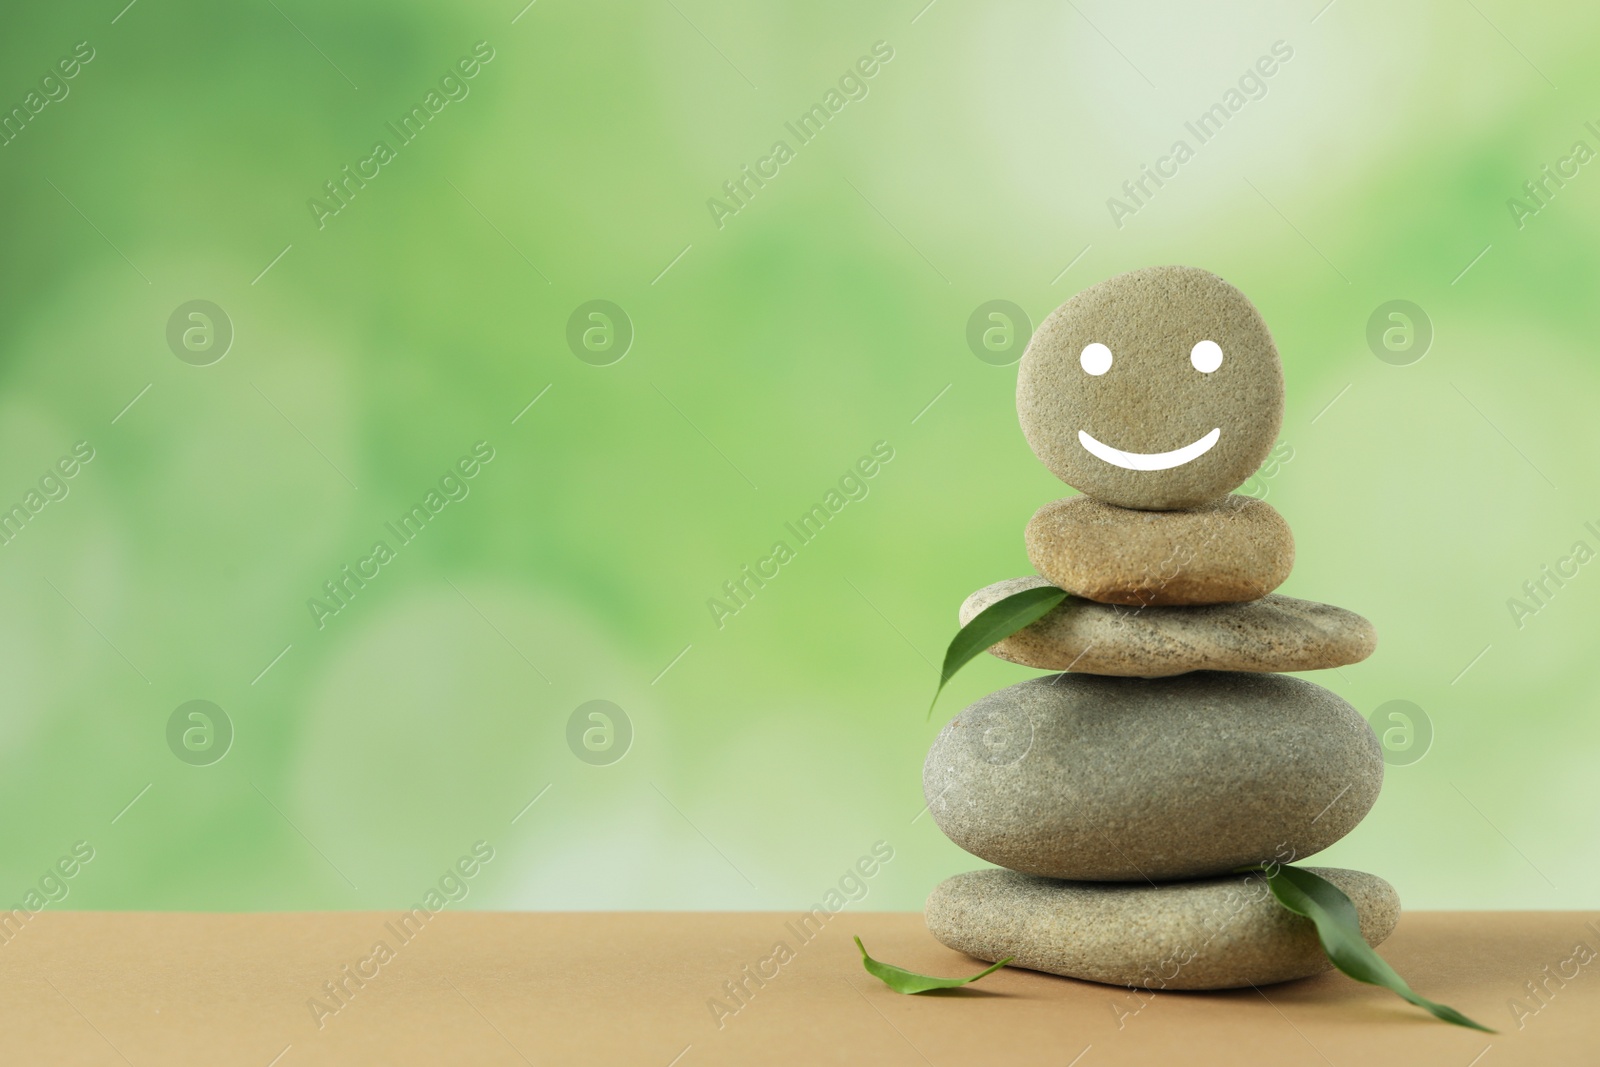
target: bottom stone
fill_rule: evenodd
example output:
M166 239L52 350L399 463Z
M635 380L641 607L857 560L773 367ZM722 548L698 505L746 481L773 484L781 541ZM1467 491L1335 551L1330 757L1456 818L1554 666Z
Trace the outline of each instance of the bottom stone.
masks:
M1310 920L1288 912L1276 901L1260 873L1157 884L1068 882L994 868L956 874L936 887L926 903L926 922L931 933L945 945L990 963L1014 955L1013 965L1101 983L1151 989L1225 989L1278 982L1315 975L1331 967ZM1395 890L1380 877L1352 870L1307 867L1345 892L1356 908L1363 937L1374 946L1389 936L1398 921L1401 906Z

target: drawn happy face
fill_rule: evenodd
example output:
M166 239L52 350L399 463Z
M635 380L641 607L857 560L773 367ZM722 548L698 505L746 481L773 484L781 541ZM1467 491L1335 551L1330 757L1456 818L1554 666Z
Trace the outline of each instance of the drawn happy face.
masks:
M1209 272L1180 265L1135 270L1092 286L1057 308L1037 329L1019 366L1017 401L1022 431L1036 455L1064 482L1105 503L1148 510L1187 509L1227 495L1255 472L1274 444L1282 421L1284 388L1280 361L1272 337L1256 308L1240 291Z

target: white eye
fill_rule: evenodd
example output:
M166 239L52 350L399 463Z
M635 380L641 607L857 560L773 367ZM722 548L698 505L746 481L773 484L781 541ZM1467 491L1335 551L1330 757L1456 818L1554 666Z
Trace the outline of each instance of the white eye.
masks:
M1200 372L1208 374L1213 372L1219 368L1223 360L1223 354L1219 345L1211 340L1202 340L1194 345L1190 357L1192 365Z
M1097 376L1105 374L1111 368L1113 357L1110 350L1104 343L1094 342L1086 346L1080 354L1080 362L1084 371L1091 375Z

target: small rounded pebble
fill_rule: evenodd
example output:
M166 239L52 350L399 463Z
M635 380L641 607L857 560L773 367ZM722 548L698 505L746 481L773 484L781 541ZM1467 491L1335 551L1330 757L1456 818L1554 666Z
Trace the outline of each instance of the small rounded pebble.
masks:
M1161 512L1137 510L1102 503L1082 495L1043 505L1026 527L1025 540L1029 559L1042 576L1065 591L1099 602L1126 605L1202 605L1258 600L1286 580L1294 562L1294 540L1288 525L1272 506L1251 497L1231 495L1192 509Z
M1083 290L1052 312L1034 334L1018 369L1017 408L1024 435L1038 458L1064 482L1101 501L1126 507L1159 510L1195 507L1228 494L1256 471L1274 444L1283 416L1284 386L1279 354L1261 314L1241 292L1211 272L1184 266L1163 266L1130 271Z

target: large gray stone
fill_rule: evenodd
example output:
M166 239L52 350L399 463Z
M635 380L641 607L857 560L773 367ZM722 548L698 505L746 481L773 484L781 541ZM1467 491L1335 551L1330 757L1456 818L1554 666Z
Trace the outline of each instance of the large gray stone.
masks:
M1271 334L1257 309L1240 291L1210 272L1185 266L1161 266L1127 272L1079 292L1050 314L1035 332L1018 368L1017 407L1023 432L1034 452L1062 481L1101 501L1126 507L1153 509L1189 508L1220 497L1244 483L1272 449L1282 418L1284 391L1281 364ZM1209 343L1221 363L1207 361L1195 347ZM1085 348L1100 345L1101 364L1085 358Z
M1198 605L1245 602L1268 594L1287 578L1294 562L1294 540L1287 522L1266 502L1238 494L1191 509L1168 511L1137 510L1105 504L1083 495L1060 500L1041 506L1025 529L1028 558L1043 577L1066 591L1099 602L1126 605Z
M953 842L986 861L1029 874L1089 881L1139 881L1210 876L1260 862L1303 858L1329 846L1354 828L1378 797L1384 768L1380 743L1363 717L1337 695L1310 682L1280 675L1198 672L1175 678L1146 680L1070 674L1035 678L990 694L962 711L943 728L928 753L923 772L924 794L936 823Z
M1370 622L1353 611L1271 593L1259 599L1235 604L1133 607L1070 598L1042 618L988 649L994 656L1026 666L1077 673L1152 678L1199 670L1266 672L1295 672L1344 666L1366 659L1376 647L1376 634ZM963 626L991 603L1025 589L1051 584L1046 578L1031 576L999 582L973 593L960 607L959 618Z
M1014 955L1012 965L1102 983L1146 989L1224 989L1272 983L1314 975L1331 968L1310 920L1285 911L1272 897L1261 874L1241 875L1158 885L1061 882L994 868L958 874L937 886L927 901L926 919L930 932L947 946L990 963ZM1306 868L1338 886L1355 904L1363 938L1374 947L1387 938L1398 921L1401 906L1395 890L1379 877L1350 869Z

